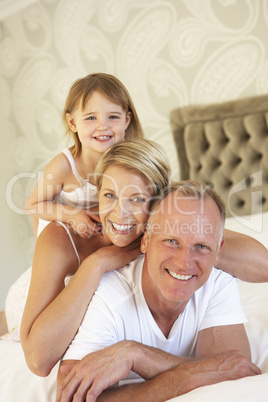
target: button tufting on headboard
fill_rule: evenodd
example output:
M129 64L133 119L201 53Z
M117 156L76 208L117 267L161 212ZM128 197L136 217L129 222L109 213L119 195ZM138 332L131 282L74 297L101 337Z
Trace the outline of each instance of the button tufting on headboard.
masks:
M174 110L171 114L171 125L178 153L180 165L181 179L193 179L212 184L217 192L221 195L227 206L227 216L234 215L242 215L260 212L268 209L268 94L257 97L237 100L218 104L190 106Z

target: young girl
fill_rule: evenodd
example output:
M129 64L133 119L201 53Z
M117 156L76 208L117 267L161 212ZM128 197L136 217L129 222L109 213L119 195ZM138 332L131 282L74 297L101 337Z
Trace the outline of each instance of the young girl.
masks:
M40 179L34 189L32 194L25 204L25 210L31 215L34 233L36 237L50 220L67 223L82 237L86 238L91 234L100 234L100 227L94 222L99 221L97 212L94 212L94 207L98 206L97 191L94 180L94 170L101 155L113 145L128 139L143 138L143 131L133 103L127 90L121 82L112 75L101 73L89 75L76 81L71 88L64 107L63 118L66 130L66 135L72 136L75 144L70 149L66 148L46 166ZM38 228L38 218L42 220Z

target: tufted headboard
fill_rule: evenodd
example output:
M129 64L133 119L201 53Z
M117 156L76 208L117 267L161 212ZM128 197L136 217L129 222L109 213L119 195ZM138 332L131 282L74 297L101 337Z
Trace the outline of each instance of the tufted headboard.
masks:
M201 181L212 185L225 201L227 208L227 216L236 215L248 215L268 210L268 95L236 100L218 104L189 106L177 109L171 112L170 121L179 159L181 180L190 179Z

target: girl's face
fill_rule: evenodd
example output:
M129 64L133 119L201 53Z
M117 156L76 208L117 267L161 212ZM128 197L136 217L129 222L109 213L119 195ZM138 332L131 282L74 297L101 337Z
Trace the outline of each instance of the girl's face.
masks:
M145 228L149 213L149 205L152 193L149 183L143 176L136 173L121 166L112 166L107 169L103 175L102 184L99 194L99 213L104 230L114 244L122 247L131 243L143 233Z
M131 112L126 113L120 105L113 103L95 91L90 97L83 111L82 112L81 105L71 114L66 115L67 120L70 127L73 132L77 133L82 145L82 147L98 153L103 153L114 144L124 141L125 132L131 120Z

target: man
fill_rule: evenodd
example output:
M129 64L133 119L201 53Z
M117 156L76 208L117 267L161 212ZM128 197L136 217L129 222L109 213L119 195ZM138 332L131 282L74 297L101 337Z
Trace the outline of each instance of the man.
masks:
M261 373L250 360L250 349L244 326L245 318L240 303L236 280L231 276L214 268L223 245L223 232L225 213L223 202L212 189L199 183L186 181L178 183L166 190L162 200L157 201L152 209L147 230L142 240L141 249L145 255L122 269L108 273L103 279L90 304L78 333L67 351L60 368L57 401L96 401L148 401L164 401L201 386ZM119 380L141 379L146 381L116 386Z

